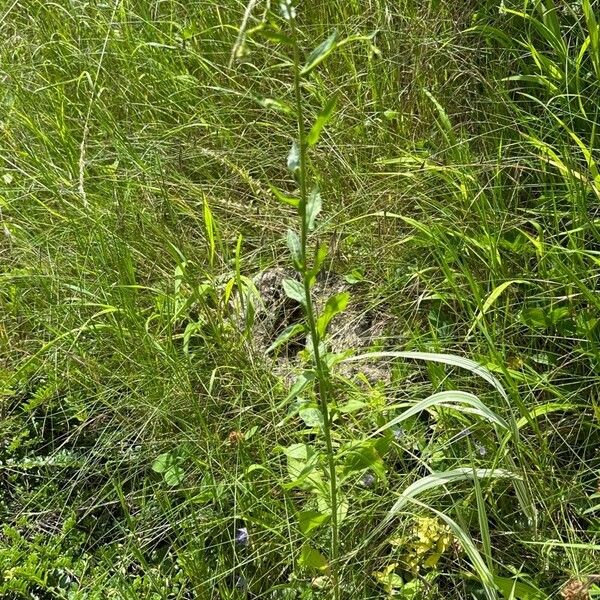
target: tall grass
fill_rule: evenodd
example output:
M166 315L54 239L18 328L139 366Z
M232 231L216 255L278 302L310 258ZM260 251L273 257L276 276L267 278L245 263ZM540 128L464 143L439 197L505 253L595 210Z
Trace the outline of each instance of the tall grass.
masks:
M83 2L34 0L1 5L0 89L0 282L0 596L8 598L553 598L586 598L598 593L598 368L600 356L598 115L600 75L597 2L500 1L296 2L296 18L285 20L276 3ZM282 312L255 276L280 270L289 295ZM333 352L335 331L353 323L365 345ZM317 67L301 73L315 48L327 40ZM364 319L381 326L376 340L363 333ZM264 340L270 317L281 321Z

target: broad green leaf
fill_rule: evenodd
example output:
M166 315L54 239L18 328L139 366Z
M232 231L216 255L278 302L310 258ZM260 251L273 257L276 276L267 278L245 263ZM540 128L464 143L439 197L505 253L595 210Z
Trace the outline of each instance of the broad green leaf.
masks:
M289 152L287 159L287 167L290 172L295 173L300 167L300 148L296 141L294 141Z
M318 489L322 483L320 474L316 469L318 461L318 456L315 449L307 444L298 443L290 446L283 450L287 458L287 465L288 473L291 483L286 486L291 488L296 487L304 489Z
M267 353L271 353L295 337L301 334L305 330L305 326L301 323L297 323L289 326L284 329L284 330L269 347L266 351Z
M350 414L358 411L368 406L368 403L355 399L351 399L341 406L337 407L337 411L344 414Z
M298 302L303 305L305 305L306 301L303 285L299 281L287 278L282 281L283 286L286 296Z
M378 571L373 573L373 576L377 582L379 584L384 588L387 593L391 595L396 590L401 590L404 586L404 582L401 576L394 571L398 567L398 563L392 563L386 567L383 571ZM404 599L404 594L402 596Z
M308 135L307 142L309 146L313 146L318 142L321 133L323 129L332 118L337 102L337 96L333 96L327 103L323 109L319 114Z
M261 107L268 109L272 109L285 114L290 115L294 113L293 108L283 101L267 97L260 97L255 99Z
M429 475L422 478L412 484L405 489L389 511L383 523L388 522L405 507L408 502L414 497L428 490L456 482L477 478L481 479L516 478L516 474L502 469L475 469L468 467L464 467Z
M331 516L314 510L312 511L301 511L298 515L298 523L300 531L305 535L309 535L314 530L326 522Z
M176 465L171 465L163 474L164 481L170 486L176 486L182 483L185 477L185 472L180 466Z
M321 412L318 408L314 407L310 407L302 409L298 412L300 417L307 427L323 427L323 416Z
M255 425L248 430L244 433L244 440L248 441L252 437L255 435L258 430L258 426Z
M152 465L152 470L158 473L163 473L175 463L174 457L171 452L167 452L160 455L155 459Z
M332 514L330 495L330 491L327 485L322 485L314 489L317 495L317 505L320 512L330 515ZM349 504L347 500L338 492L337 503L337 516L338 524L342 523L348 514Z
M298 269L302 266L302 252L301 243L299 237L295 231L288 229L286 236L286 240L288 248L290 252L294 266Z
M337 516L338 524L341 524L345 519L348 513L349 508L349 504L347 500L338 494L338 499Z
M256 463L252 463L244 472L245 476L248 476L253 473L258 472L265 472L271 474L269 475L273 475L272 471L267 467L264 465Z
M185 472L179 464L178 458L171 451L160 455L156 458L152 465L152 470L158 473L162 474L164 481L170 486L179 485L183 480L185 476Z
M533 307L531 308L523 309L520 314L519 317L522 322L530 328L542 330L548 328L550 324L546 311L541 308Z
M499 426L507 431L509 427L505 420L483 404L477 397L470 393L453 390L436 393L425 399L420 401L378 429L375 434L375 436L414 416L419 413L432 407L438 406L455 410L460 412L477 415Z
M305 65L301 71L301 75L307 75L329 55L335 47L335 45L338 35L337 31L334 30L332 34L311 52L308 57Z
M306 208L306 212L307 226L309 231L313 230L317 216L318 216L322 209L322 201L321 196L318 189L314 188L310 193L307 201Z
M347 292L341 292L334 295L328 299L322 314L319 317L317 321L317 331L321 337L325 336L329 324L334 316L344 310L347 306L351 295Z
M345 277L346 282L352 285L364 281L364 275L360 269L354 269L348 273Z
M385 479L385 467L382 459L376 447L376 441L372 440L367 440L357 448L355 448L346 454L344 469L346 475L348 475L370 469L381 479Z
M530 283L525 280L519 280L517 279L504 282L496 287L491 293L485 301L481 310L482 314L485 314L494 303L496 300L502 293L505 290L510 286L514 284L520 283L525 284Z
M419 600L423 598L425 594L424 589L427 585L426 580L417 579L413 579L413 580L406 582L402 588L402 600Z
M305 544L302 548L298 562L300 566L311 570L324 571L328 569L328 560L318 551L307 544Z
M319 273L328 253L328 248L326 244L319 244L316 249L315 253L314 262L312 267L309 272L309 284L312 286L314 283L318 274Z
M522 579L503 577L494 575L493 580L495 584L499 589L503 596L508 600L550 600L550 597L532 584L527 582Z
M289 460L300 461L305 463L312 459L315 455L315 451L313 447L306 444L299 443L293 444L283 449L284 453Z
M340 363L358 362L371 359L392 358L401 358L418 360L428 362L435 362L458 367L463 368L480 377L493 386L508 403L508 396L501 383L490 371L480 364L472 360L458 356L440 353L417 352L409 351L387 351L385 352L371 352L350 357L343 359Z
M304 371L296 380L292 386L285 401L286 405L290 401L297 397L307 386L313 382L315 377L313 371Z

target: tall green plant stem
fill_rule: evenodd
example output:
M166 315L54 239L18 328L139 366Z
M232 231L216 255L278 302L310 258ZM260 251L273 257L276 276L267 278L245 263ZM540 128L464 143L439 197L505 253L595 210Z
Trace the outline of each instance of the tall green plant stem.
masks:
M307 257L309 225L307 211L308 194L307 181L308 174L306 152L307 147L301 87L300 56L295 20L293 16L290 20L294 57L293 61L295 106L298 126L300 195L299 212L301 223L300 239L301 245L301 271L305 300L305 309L311 341L313 356L317 378L318 397L323 419L323 431L326 448L329 477L331 513L330 562L333 582L333 598L339 600L340 594L338 573L339 541L337 478L331 432L331 419L329 409L329 399L331 395L331 387L328 369L320 350L320 336L316 325L317 317L311 294L311 275Z

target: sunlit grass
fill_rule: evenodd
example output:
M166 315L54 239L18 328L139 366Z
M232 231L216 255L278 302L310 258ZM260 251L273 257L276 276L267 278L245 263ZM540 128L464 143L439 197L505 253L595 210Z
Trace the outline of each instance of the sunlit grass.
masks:
M280 313L274 298L257 299L258 274L291 266L288 229L297 230L298 184L285 165L298 126L290 30L276 3L81 2L7 2L0 9L0 224L0 594L4 598L331 598L331 544L322 407L311 386L293 387L312 367L301 335L265 354L286 325L299 325L304 317L288 302ZM330 362L331 451L335 453L341 500L336 568L341 598L548 598L567 593L594 594L600 559L598 535L600 307L600 178L597 167L599 87L597 3L502 2L373 2L307 2L296 4L300 63L336 29L340 45L299 82L306 130L337 100L306 163L324 204L305 248L326 247L315 305L321 311L327 295L349 291L350 305L333 323L357 323L359 344ZM459 357L418 363L420 353ZM351 357L378 350L380 363ZM376 340L361 323L365 314L375 324Z

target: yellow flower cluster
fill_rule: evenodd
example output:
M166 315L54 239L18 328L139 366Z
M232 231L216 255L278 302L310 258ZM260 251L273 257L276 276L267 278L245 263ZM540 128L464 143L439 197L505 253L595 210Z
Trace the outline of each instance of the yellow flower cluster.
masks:
M402 564L405 570L417 574L422 568L434 568L443 554L450 547L452 540L452 535L448 527L435 517L424 517L418 516L407 535L389 541L395 546L399 546L402 552L401 557Z

